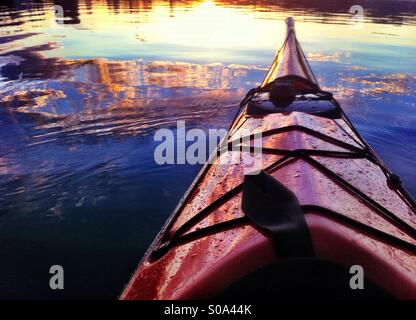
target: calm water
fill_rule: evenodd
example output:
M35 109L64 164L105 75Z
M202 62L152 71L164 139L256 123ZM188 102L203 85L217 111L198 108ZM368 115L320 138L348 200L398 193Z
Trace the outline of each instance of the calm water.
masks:
M2 1L0 7L0 254L0 298L116 298L149 244L200 168L191 165L159 166L153 161L154 132L157 128L174 127L177 120L186 120L187 128L226 128L235 113L237 104L246 90L260 83L283 37L283 19L290 15L296 18L298 36L322 87L333 91L364 136L394 171L401 176L412 193L416 194L416 102L414 96L416 85L416 1L360 1L366 12L363 26L351 25L349 9L357 1L304 0L288 1L92 1ZM49 290L49 266L59 264L65 268L65 290L58 292ZM56 24L51 5L62 5L65 11L64 24Z

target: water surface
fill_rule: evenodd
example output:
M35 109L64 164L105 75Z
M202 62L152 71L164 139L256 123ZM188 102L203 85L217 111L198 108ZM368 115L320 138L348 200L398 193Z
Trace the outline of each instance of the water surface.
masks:
M352 24L349 9L355 1L298 0L294 1L108 1L79 0L67 1L1 1L0 8L0 246L0 298L115 298L167 217L200 168L189 165L158 166L153 159L154 133L157 128L175 128L177 120L185 120L188 128L227 128L244 93L261 82L283 37L285 16L295 16L298 37L322 87L333 92L362 134L394 171L400 175L412 193L416 195L416 105L414 94L416 87L416 1L360 1L365 13L363 24ZM59 264L65 268L65 290L57 292L49 290L49 266ZM61 5L64 9L64 24L57 23L52 5Z

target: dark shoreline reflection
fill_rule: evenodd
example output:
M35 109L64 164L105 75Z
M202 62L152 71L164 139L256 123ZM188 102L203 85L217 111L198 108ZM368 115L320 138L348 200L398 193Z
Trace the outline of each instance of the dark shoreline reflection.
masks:
M184 9L198 3L203 3L203 0L191 1L172 1L132 0L128 1L124 0L102 0L98 1L86 0L54 0L22 1L4 0L0 6L0 11L6 12L5 16L12 20L20 18L18 10L27 10L34 13L53 5L60 5L64 7L65 11L65 16L69 18L64 24L76 24L80 23L80 5L94 15L94 7L99 5L104 6L111 10L114 14L118 14L123 11L130 10L140 14L145 14L153 9L153 7L162 4L168 7L171 12L171 17L175 16L175 11ZM218 0L214 3L219 6L245 8L253 9L259 12L269 12L284 11L301 12L306 16L312 16L315 20L318 16L321 23L333 23L333 17L336 13L345 15L350 7L357 4L355 0L331 0L327 1L317 0L257 0L253 1L249 0L242 1L238 0ZM393 1L391 0L363 0L358 4L365 8L365 18L374 23L389 24L415 24L416 20L415 15L415 5L412 1L402 0ZM17 10L17 12L10 12L11 9Z

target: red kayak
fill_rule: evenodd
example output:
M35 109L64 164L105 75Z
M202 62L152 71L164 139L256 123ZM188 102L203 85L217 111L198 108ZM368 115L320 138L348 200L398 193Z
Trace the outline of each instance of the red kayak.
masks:
M388 169L355 129L331 93L321 90L295 35L293 19L287 18L287 36L261 86L250 91L244 99L227 137L218 147L218 157L262 153L262 167L254 174L245 174L243 163L214 162L206 164L194 181L140 263L121 295L120 299L168 299L253 298L264 299L319 298L385 298L416 299L416 205L397 177ZM243 141L237 151L231 147L235 141ZM258 138L259 133L261 148L255 146Z

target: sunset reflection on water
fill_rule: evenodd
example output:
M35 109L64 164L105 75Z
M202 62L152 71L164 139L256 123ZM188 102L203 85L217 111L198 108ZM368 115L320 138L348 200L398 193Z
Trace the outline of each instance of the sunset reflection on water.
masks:
M0 255L9 257L0 266L1 297L103 298L116 297L148 245L199 169L195 166L157 166L153 159L153 132L159 128L175 128L177 120L186 120L187 128L227 128L245 92L261 82L284 36L283 20L288 16L294 16L299 40L323 89L332 91L368 141L415 194L416 106L414 95L416 87L416 3L411 1L360 1L365 10L364 23L360 29L351 24L349 9L355 1L290 0L278 1L122 1L115 0L20 1L5 0L0 3L0 240ZM45 270L58 261L66 266L70 279L64 293L54 293L38 284L49 277ZM56 24L52 5L61 5L65 10L64 25Z

